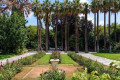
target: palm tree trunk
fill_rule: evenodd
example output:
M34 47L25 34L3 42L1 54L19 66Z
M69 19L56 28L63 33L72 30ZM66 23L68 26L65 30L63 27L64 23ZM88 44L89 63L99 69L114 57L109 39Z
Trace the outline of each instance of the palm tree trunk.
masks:
M79 45L78 40L78 26L77 21L77 17L76 15L75 26L76 24L75 30L76 38L75 43L76 41L76 53L78 53L78 43Z
M114 32L115 38L115 42L117 42L116 38L117 40L116 35L116 12L115 15L115 23Z
M96 52L97 51L96 48L96 13L94 13L94 35L95 39L94 46L94 51Z
M63 52L63 30L62 19L61 22L61 49Z
M67 52L67 26L68 22L67 21L67 16L66 19L65 24L66 22L65 26L66 24L65 29L65 52Z
M67 42L68 50L69 52L69 24L67 24L68 28L68 42L67 40L68 44Z
M104 12L104 50L106 50L106 12Z
M110 16L110 8L109 11L109 20L108 18L109 22L108 30L109 32L109 53L111 53L111 28L110 23L111 25L110 19L111 21Z
M55 34L55 51L57 51L57 32L58 20L57 15L56 17L56 23Z
M88 27L87 22L87 12L85 15L85 53L88 53L88 40L87 35L88 37L87 32L87 25Z
M99 52L99 10L97 13L97 52Z
M49 30L48 21L48 13L45 15L47 16L46 19L46 28L45 32L46 40L46 52L48 52L48 28Z
M42 27L42 23L40 18L40 50L42 50L42 33L41 31Z
M40 52L40 44L39 33L39 21L37 16L37 30L38 42L38 52Z

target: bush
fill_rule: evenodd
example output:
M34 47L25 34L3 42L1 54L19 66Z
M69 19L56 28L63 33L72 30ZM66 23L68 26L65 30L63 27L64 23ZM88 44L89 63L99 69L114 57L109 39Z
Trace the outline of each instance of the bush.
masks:
M106 73L109 74L112 79L112 80L116 80L116 76L118 79L120 75L119 69L116 68L119 66L115 65L113 64L115 63L111 63L109 68L105 68L104 65L96 61L93 61L89 59L83 57L79 55L75 54L75 52L68 52L68 55L79 64L85 67L87 67L89 73L93 72L91 71L96 71L100 74Z
M7 64L3 66L1 63L0 67L0 80L9 80L15 75L20 72L21 72L23 64L24 65L30 65L31 64L40 58L45 55L45 52L43 52L27 57L14 62L14 60L12 63L8 63L7 61Z
M55 71L51 71L44 73L46 74L41 74L40 76L40 80L65 80L65 72L63 71L59 71L57 68Z
M31 56L21 59L22 64L25 65L30 65L31 64L45 55L45 52L41 52L37 54L36 54L32 56Z
M100 75L99 74L97 71L93 71L89 74L88 75L87 68L84 68L86 69L82 72L73 73L72 80L112 80L110 76L108 75L110 74L106 74L104 73Z
M52 53L50 57L50 59L59 59L61 63L61 57L60 52L56 51L55 51L53 52Z

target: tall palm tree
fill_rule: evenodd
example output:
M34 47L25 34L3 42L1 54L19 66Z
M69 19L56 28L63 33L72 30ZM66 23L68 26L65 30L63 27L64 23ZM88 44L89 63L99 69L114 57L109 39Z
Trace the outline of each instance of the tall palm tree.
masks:
M67 52L68 47L67 49L68 44L67 46L68 41L67 43L68 39L68 30L67 32L68 28L68 24L67 26L68 22L68 17L69 9L68 11L70 4L69 6L70 2L68 0L64 0L64 8L65 20L65 52Z
M89 6L86 2L85 4L84 2L83 7L84 5L83 14L85 14L85 52L88 53L88 33L87 28L88 30L88 25L87 21L89 10Z
M60 1L56 0L55 1L53 4L53 9L56 16L56 21L55 34L55 49L57 52L57 32L58 22L58 18L60 7L61 7L59 2Z
M45 18L44 16L46 28L45 33L46 39L45 42L46 40L45 47L47 53L48 51L48 36L49 24L49 18L51 11L51 2L49 0L45 0L44 2L43 0L43 10L45 13Z
M111 25L110 27L111 21L111 8L113 5L113 4L112 0L105 0L107 9L108 9L109 14L108 17L108 26L109 38L109 53L113 52L111 50Z
M97 52L99 52L99 12L100 8L101 4L100 6L100 1L98 0L93 0L91 3L92 12L97 13L97 33L95 36L98 35L97 36L97 45L96 47L96 42L95 43L95 52L97 48ZM96 32L96 27L93 28L95 28L94 32L95 30L95 33L96 33ZM96 26L96 22L96 20L94 25ZM95 38L95 42L96 40L96 38L96 37ZM96 19L96 18L95 17L95 19Z
M34 14L37 18L37 27L38 41L38 52L40 52L42 48L42 47L41 43L42 45L41 38L41 29L42 25L41 20L43 17L43 15L42 6L38 0L35 0L33 3L32 8L32 12L33 10Z
M82 9L82 4L81 6L80 0L73 0L73 2L71 4L71 10L70 8L71 11L69 12L73 13L71 14L75 16L75 33L76 37L75 42L76 46L75 44L75 52L78 53L79 51L79 45L78 38L79 40L79 35L78 22L78 14L81 13Z
M106 13L108 12L105 0L101 0L101 5L100 10L103 14L104 12L104 50L106 50Z
M115 23L114 27L114 31L115 43L117 41L116 38L116 17L117 13L119 10L119 0L113 0L112 12L114 13L115 17L115 21L114 25Z
M97 7L95 6L97 6L96 2L98 1L96 0L95 0L91 2L91 7L90 5L91 9L91 10L94 14L94 51L96 52L97 51L97 47L95 46L97 46L96 37L96 19Z

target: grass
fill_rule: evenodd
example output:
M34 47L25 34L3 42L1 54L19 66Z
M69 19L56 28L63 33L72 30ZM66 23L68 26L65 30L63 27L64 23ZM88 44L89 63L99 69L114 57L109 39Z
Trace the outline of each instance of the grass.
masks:
M120 54L110 53L93 53L93 55L103 57L109 59L120 61Z
M49 61L50 57L51 54L48 54L44 56L34 63L33 65L49 65Z
M70 65L70 64L74 65L78 65L75 61L70 58L67 54L61 54L61 60L62 58L61 64L66 64Z
M10 58L16 56L18 54L0 54L0 60L7 58Z

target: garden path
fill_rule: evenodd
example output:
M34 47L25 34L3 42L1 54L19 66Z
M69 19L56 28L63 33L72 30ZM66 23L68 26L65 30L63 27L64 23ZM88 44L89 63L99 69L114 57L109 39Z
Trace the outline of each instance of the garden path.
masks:
M37 54L37 51L31 51L26 53L25 54L13 57L4 59L2 60L0 60L0 66L2 64L3 65L7 63L7 59L9 63L13 63L11 62L18 60L22 58L36 54Z
M115 64L120 63L120 61L113 60L101 57L97 56L91 54L91 52L89 53L80 52L78 53L77 54L90 59L101 63L105 65L110 66L108 65L112 62L116 62L117 63Z

